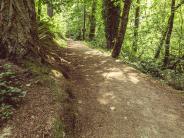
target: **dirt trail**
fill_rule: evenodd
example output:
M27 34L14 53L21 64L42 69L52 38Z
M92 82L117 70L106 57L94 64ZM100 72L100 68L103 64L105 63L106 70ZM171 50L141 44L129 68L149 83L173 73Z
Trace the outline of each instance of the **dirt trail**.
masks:
M70 61L74 66L71 74L73 86L71 94L73 106L72 106L75 111L71 127L74 128L67 132L66 137L71 138L184 138L184 121L183 102L175 90L162 85L136 70L135 69L124 64L116 61L110 57L96 50L89 48L78 42L69 41L68 46L66 60ZM71 123L71 118L67 121Z

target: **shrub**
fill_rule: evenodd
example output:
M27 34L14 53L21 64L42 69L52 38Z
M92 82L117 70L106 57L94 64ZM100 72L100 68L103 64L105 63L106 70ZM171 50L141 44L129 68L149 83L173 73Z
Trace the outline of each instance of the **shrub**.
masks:
M26 92L14 86L10 86L13 84L9 82L15 81L14 80L15 77L16 79L16 73L11 70L11 65L9 64L5 64L4 66L0 66L1 71L0 76L0 122L1 122L8 119L12 116L14 108L20 103L22 99L26 94Z

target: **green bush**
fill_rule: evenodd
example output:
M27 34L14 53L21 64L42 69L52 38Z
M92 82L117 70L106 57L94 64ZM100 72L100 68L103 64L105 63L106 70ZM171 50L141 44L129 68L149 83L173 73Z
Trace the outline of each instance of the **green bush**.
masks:
M4 120L8 119L12 117L13 111L14 110L12 106L11 105L1 104L0 107L0 122Z
M20 102L21 98L25 96L26 92L21 90L22 89L20 89L16 87L7 86L5 83L0 83L0 103L2 104L6 104L15 105Z
M12 81L16 81L13 79L16 78L16 73L11 70L11 66L10 64L6 64L3 66L1 66L0 81L0 122L4 121L4 120L8 119L12 116L14 108L20 103L22 99L26 94L26 92L14 86L10 86L12 85Z

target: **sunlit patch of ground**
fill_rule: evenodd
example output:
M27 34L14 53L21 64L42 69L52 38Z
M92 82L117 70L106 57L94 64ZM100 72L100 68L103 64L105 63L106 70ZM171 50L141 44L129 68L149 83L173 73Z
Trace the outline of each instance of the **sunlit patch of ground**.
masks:
M2 132L0 134L0 138L4 138L12 135L12 128L10 127L6 127L4 128L3 128Z
M183 126L184 127L183 109L180 100L176 95L175 90L162 85L156 82L152 79L133 68L128 66L117 60L115 60L101 52L89 48L78 42L69 41L69 49L72 54L68 59L75 67L72 74L75 87L72 92L76 100L76 104L73 105L77 110L74 123L74 135L77 137L92 138L96 137L103 138L128 138L137 137L160 138L171 137L180 138L184 136Z

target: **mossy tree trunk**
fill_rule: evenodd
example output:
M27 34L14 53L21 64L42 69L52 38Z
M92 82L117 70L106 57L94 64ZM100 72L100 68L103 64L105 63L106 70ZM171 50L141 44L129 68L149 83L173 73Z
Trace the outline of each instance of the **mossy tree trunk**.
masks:
M37 44L38 40L37 29L36 19L35 6L34 0L0 0L0 57L3 58L18 59L22 58L26 55L31 52L33 53L37 51Z
M165 48L164 63L164 67L167 67L169 63L170 51L170 44L172 32L174 23L175 11L175 0L172 0L171 5L171 15L169 20L168 29L166 36L165 43Z
M140 0L137 0L136 4L138 4L136 6L135 13L134 28L134 38L133 42L132 51L133 57L137 52L138 46L137 48L138 42L138 37L139 33L138 33L140 21Z
M164 44L165 39L168 31L168 26L165 31L162 32L162 35L160 39L160 42L155 54L155 59L158 59L160 55L162 48ZM170 19L169 17L168 23L169 25Z

